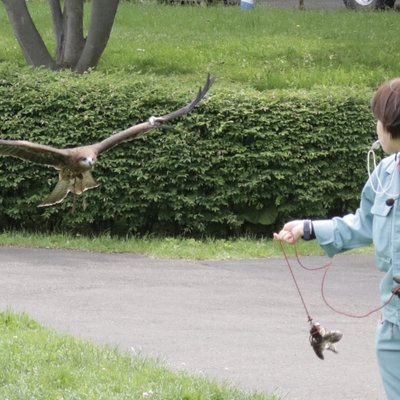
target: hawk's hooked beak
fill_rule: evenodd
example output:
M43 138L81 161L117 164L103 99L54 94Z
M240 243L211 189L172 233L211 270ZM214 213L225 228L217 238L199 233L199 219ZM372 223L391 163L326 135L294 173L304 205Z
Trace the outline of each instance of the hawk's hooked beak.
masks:
M93 167L96 162L96 159L91 157L83 157L79 162L81 165L82 166L87 168L90 169Z

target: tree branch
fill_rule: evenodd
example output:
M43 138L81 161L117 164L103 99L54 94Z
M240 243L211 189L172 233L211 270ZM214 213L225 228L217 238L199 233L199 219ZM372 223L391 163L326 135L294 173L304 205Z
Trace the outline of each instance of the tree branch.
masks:
M64 49L63 66L67 66L74 68L78 62L85 44L83 33L83 17L84 9L82 0L65 0L64 5L64 32L65 36Z
M90 26L86 42L81 56L75 70L77 73L82 73L95 66L96 66L107 44L114 21L119 2L119 0L91 0L91 6L92 8Z
M22 50L24 56L28 64L36 67L43 66L51 69L55 69L56 65L36 28L28 10L25 0L2 0L4 4L15 35Z
M63 57L63 44L64 40L63 29L63 15L61 7L60 0L49 0L49 5L51 10L53 25L53 30L55 38L56 44L56 61L57 65L61 65Z

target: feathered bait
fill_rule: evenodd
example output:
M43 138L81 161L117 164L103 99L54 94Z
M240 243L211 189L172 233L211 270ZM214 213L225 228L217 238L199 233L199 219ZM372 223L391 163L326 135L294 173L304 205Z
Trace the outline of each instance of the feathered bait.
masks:
M323 360L324 359L323 350L330 350L335 353L339 353L336 349L335 343L336 343L342 339L343 335L339 330L331 331L327 331L318 323L312 323L310 331L310 343L314 351L319 358Z

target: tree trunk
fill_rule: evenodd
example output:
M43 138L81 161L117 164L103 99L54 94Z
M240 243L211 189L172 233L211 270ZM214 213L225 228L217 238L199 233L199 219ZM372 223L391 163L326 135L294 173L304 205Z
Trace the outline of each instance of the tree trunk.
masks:
M63 52L64 44L64 31L63 22L64 20L60 2L59 0L49 0L49 3L51 11L53 24L53 30L56 43L56 64L61 66L64 50Z
M64 5L64 35L65 41L61 58L61 63L64 67L75 68L81 56L82 50L84 47L85 42L83 34L83 2L80 0L65 0Z
M77 73L82 73L96 66L106 46L110 36L119 2L119 0L91 0L91 17L89 30L85 45L78 63L74 69Z
M56 65L35 26L29 13L25 0L2 0L4 4L15 35L22 50L24 56L28 64L37 67L43 66L52 69L56 69Z
M51 11L56 47L56 59L53 60L33 22L26 4L26 0L2 0L4 4L15 35L20 45L27 63L35 67L44 66L51 69L66 68L82 73L96 66L108 42L120 0L94 0L90 1L91 15L88 37L85 41L83 30L84 0L48 0ZM61 8L64 3L64 9Z

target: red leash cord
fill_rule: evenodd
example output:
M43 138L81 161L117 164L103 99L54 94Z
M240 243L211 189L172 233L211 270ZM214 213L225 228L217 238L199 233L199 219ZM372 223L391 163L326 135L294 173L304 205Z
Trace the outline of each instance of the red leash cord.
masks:
M304 266L299 257L296 245L293 243L295 256L298 264L304 269L308 271L325 270L323 276L321 284L321 295L324 302L328 308L337 313L348 317L355 318L364 318L369 316L374 313L379 311L389 304L395 295L399 295L396 293L392 293L391 297L384 304L379 307L372 310L362 315L358 315L352 314L338 310L329 304L326 298L324 290L326 278L328 271L332 264L333 263L329 262L324 265L320 267L314 267L312 268ZM281 240L279 241L283 255L292 277L306 312L309 322L312 323L312 318L311 318L306 305L293 271L293 268L288 257L284 247Z
M311 325L313 320L311 317L305 302L294 274L293 269L289 261L289 259L286 253L282 243L283 242L279 241L283 254L290 272L297 290L307 315L308 321Z

